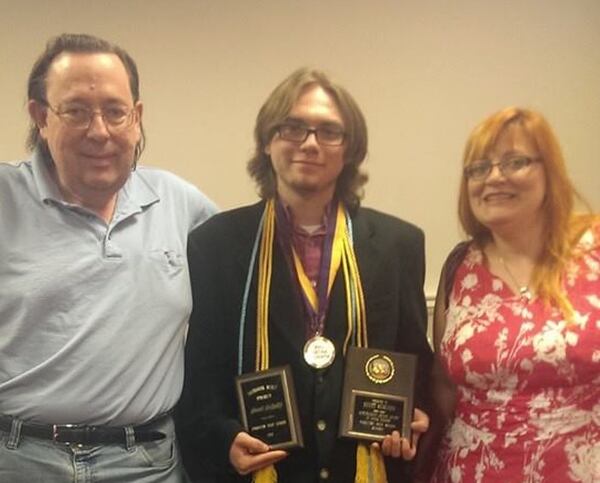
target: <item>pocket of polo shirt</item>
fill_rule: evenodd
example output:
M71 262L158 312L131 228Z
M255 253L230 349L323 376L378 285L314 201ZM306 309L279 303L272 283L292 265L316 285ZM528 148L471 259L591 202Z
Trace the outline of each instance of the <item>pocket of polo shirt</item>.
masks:
M182 271L186 262L185 256L173 250L165 248L160 249L154 249L150 251L150 258L158 263L161 268L170 276L174 276Z

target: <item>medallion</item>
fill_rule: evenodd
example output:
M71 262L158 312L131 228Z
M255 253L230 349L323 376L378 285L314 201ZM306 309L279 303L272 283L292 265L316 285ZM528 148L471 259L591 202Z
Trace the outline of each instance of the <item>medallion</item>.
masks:
M394 364L391 358L385 355L377 354L370 357L365 364L365 372L368 378L373 382L377 384L384 384L391 380L395 372Z
M335 347L332 341L327 338L320 335L315 335L306 342L303 350L304 358L308 365L316 369L326 368L332 364L335 358Z

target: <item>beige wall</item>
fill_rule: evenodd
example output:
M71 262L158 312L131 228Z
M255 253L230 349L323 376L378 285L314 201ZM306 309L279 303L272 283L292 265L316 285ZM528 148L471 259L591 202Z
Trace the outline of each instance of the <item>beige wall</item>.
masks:
M597 0L436 0L234 0L124 0L68 1L0 0L0 158L8 160L25 157L23 142L27 125L24 88L29 69L48 37L64 31L93 33L120 43L134 56L140 68L148 143L142 162L167 168L196 183L224 209L253 201L257 197L244 169L252 147L252 127L258 108L276 83L301 64L322 67L348 87L365 111L370 130L370 155L365 167L370 176L365 203L419 224L426 232L428 264L426 293L434 292L441 263L460 235L454 212L461 152L468 132L482 117L509 104L522 104L542 110L553 124L561 140L574 181L596 210L600 208L600 5Z

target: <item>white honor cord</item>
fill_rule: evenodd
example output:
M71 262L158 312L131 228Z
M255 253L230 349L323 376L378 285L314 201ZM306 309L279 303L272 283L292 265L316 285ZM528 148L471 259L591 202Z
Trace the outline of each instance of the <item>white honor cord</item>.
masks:
M253 276L253 272L256 262L256 257L265 217L265 210L262 215L259 223L251 255L243 297L240 318L239 329L238 352L238 375L241 375L243 370L243 349L245 328L247 305L251 283Z

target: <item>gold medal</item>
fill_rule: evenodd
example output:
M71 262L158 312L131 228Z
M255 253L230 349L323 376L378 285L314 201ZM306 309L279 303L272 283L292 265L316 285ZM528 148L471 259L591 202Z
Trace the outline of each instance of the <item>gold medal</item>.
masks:
M320 335L315 335L306 342L303 350L304 358L308 365L316 369L326 368L332 364L335 358L335 347L332 341L327 338Z

